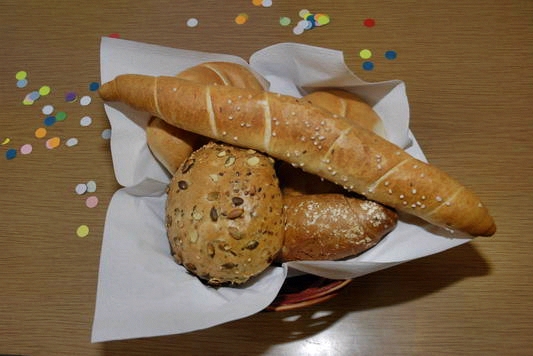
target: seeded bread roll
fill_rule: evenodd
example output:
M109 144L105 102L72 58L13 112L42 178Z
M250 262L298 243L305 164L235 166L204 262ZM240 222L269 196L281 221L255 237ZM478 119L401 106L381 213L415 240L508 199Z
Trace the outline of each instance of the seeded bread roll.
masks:
M297 260L337 260L362 253L375 245L396 226L397 218L396 212L375 202L346 196L341 194L284 195L285 232L283 248L277 258L278 263Z
M226 284L235 285L241 284L263 271L271 264L283 244L282 198L273 166L273 160L258 152L215 143L208 143L193 153L178 169L169 185L166 212L167 231L172 253L178 263L182 264L187 270L214 286Z

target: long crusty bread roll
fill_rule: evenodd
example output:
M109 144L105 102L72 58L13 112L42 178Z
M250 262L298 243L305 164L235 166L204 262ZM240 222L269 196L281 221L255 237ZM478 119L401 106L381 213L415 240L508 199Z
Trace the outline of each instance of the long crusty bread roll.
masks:
M262 151L277 159L284 160L360 194L394 208L417 216L429 222L449 229L462 231L473 236L488 236L495 233L496 226L487 209L475 194L444 172L433 166L416 159L400 148L372 132L341 118L334 118L328 111L290 96L226 86L203 85L173 77L126 74L102 85L99 91L102 98L109 101L121 101L137 109L146 111L177 127L232 144Z
M356 255L367 250L375 245L389 232L397 225L397 215L395 211L373 201L348 197L342 194L308 194L284 196L285 229L283 246L276 260L282 262L298 260L336 260Z

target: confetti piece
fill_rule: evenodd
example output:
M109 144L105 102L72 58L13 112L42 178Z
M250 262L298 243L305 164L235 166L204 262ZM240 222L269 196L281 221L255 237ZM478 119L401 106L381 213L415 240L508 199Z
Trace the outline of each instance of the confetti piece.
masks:
M89 232L89 227L86 225L81 225L77 228L76 232L77 236L81 238L88 236Z
M68 102L72 102L76 101L77 97L77 94L74 92L69 92L65 94L65 101Z
M113 38L120 38L120 34L118 33L110 33L108 36L108 37Z
M45 85L46 86L42 86L39 90L38 92L40 96L45 96L49 94L50 94L51 90L51 88L49 86Z
M78 143L78 139L76 138L69 138L65 143L65 144L67 147L71 147L77 145Z
M48 116L43 120L43 124L46 126L50 126L54 125L56 121L56 117L54 116Z
M305 31L304 27L303 27L299 25L298 25L293 28L293 34L297 35L301 35Z
M262 6L262 0L252 0L252 4L255 6Z
M31 100L35 101L39 99L41 95L40 92L36 91L33 91L29 93L27 97Z
M35 130L35 137L38 138L44 138L46 135L47 134L47 130L44 128L39 128Z
M11 160L15 158L17 154L17 150L15 149L9 149L5 152L5 156L7 160Z
M322 26L326 25L330 23L330 19L329 15L325 14L316 14L314 18L317 24L319 24L316 26Z
M26 79L22 79L17 81L16 86L19 88L23 88L27 86L28 84L28 80Z
M297 35L301 34L305 31L310 30L314 28L326 25L330 23L330 19L329 15L322 13L313 14L309 10L305 9L301 9L298 13L301 19L293 29L293 33Z
M371 51L367 49L362 49L364 50L361 50L359 54L362 59L368 59L372 57L372 53Z
M87 96L82 96L80 99L80 105L85 106L89 105L91 103L92 99L91 97L86 95Z
M102 131L101 136L102 138L107 140L111 138L111 129L106 129Z
M186 23L187 26L193 28L191 27L195 27L198 26L199 22L200 21L196 18L189 18Z
M288 17L280 17L279 22L281 26L287 26L291 24L291 19Z
M298 14L300 18L305 18L309 15L311 14L309 10L305 9L301 9L298 13Z
M9 143L11 140L9 137L5 137L1 144L1 145L5 145Z
M80 183L76 185L75 190L76 194L81 195L85 194L87 191L87 185L83 183Z
M91 180L86 183L87 191L92 193L96 192L96 187L97 189L96 182L93 180Z
M44 105L42 109L42 113L45 115L49 115L53 113L54 109L55 108L51 105Z
M370 71L374 69L374 63L370 61L366 61L362 63L362 68L367 71Z
M97 91L99 89L100 85L98 82L91 82L89 85L89 90L92 91Z
M240 25L245 24L248 20L248 15L245 13L241 13L237 15L234 21L235 21L236 24Z
M27 78L27 72L25 71L20 71L15 74L15 78L18 80L23 80Z
M57 121L63 121L67 118L67 114L65 112L61 111L60 111L58 112L57 112L55 116Z
M92 118L89 116L85 116L80 119L80 125L84 127L90 126L92 123Z
M371 18L368 18L363 21L363 25L367 27L371 27L375 26L375 20Z
M86 199L85 203L88 208L95 208L98 204L98 198L95 196L91 196Z
M20 149L21 154L22 154L26 155L31 153L33 149L32 145L30 144L24 144Z
M52 137L46 141L45 146L49 149L53 149L57 148L60 144L61 141L59 137Z
M262 7L271 7L273 3L272 4L272 0L263 0L261 3Z
M397 58L397 53L395 51L391 50L387 51L386 51L384 55L386 59L393 60Z

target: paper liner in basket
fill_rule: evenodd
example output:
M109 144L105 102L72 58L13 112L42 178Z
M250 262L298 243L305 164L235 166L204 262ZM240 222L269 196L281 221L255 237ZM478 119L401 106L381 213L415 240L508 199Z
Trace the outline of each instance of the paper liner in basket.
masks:
M165 188L170 179L168 174L152 155L146 144L145 130L149 117L147 113L139 112L119 103L109 103L104 106L112 128L111 149L115 175L122 188L115 193L108 208L102 245L92 337L93 342L183 333L210 327L254 314L266 308L275 298L289 273L293 271L303 272L333 279L354 278L401 263L445 250L466 242L471 239L446 237L444 231L427 225L419 220L402 216L395 230L373 248L357 257L341 261L321 261L289 262L280 267L272 267L242 287L209 288L172 260L164 226ZM101 82L105 83L120 74L175 75L185 69L206 61L227 61L248 65L266 80L271 91L300 97L317 88L330 87L344 88L360 95L369 103L383 120L389 139L419 159L426 160L408 126L409 109L404 82L397 80L374 83L364 82L351 72L345 64L342 52L293 43L283 43L265 48L253 54L248 62L233 55L208 53L169 48L119 39L103 38L101 44Z

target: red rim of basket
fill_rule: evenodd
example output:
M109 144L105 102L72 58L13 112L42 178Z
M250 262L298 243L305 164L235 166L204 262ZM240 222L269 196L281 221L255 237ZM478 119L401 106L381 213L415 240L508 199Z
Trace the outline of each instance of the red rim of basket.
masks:
M353 279L334 280L312 275L303 275L301 276L293 277L286 280L281 289L278 295L274 300L265 310L268 311L283 311L301 308L321 303L338 295L339 291L350 283Z

